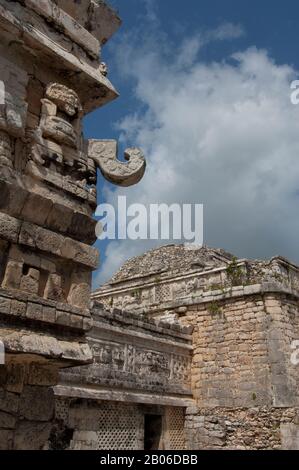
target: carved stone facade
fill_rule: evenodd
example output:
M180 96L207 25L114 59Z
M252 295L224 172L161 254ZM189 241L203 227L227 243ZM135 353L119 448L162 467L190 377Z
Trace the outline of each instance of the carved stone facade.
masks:
M190 449L281 449L299 449L299 268L282 257L276 257L268 261L238 260L224 251L203 247L198 249L182 246L166 246L151 251L124 264L111 281L93 294L93 298L105 304L106 308L125 305L128 310L157 320L161 319L175 325L180 324L193 326L192 342L191 387L194 404L186 409L185 430L186 447Z
M49 386L56 384L59 368L92 363L92 352L84 335L93 326L90 305L91 272L98 266L98 252L92 245L95 240L96 176L97 167L110 181L126 186L138 182L144 173L145 161L139 149L129 149L126 153L129 164L118 162L116 142L85 141L82 134L82 119L86 114L116 98L118 94L107 77L107 67L101 61L101 47L119 27L120 20L115 12L102 1L86 0L30 0L14 1L0 0L0 79L5 101L0 106L0 339L5 349L5 366L0 365L0 448L9 449L43 448L48 440L54 415L54 392Z
M5 364L0 366L0 449L160 449L245 448L256 449L299 448L298 365L292 360L293 346L299 339L299 268L282 258L274 258L268 262L239 260L222 250L176 246L163 247L127 262L109 284L94 293L90 302L91 274L98 265L98 251L92 246L95 240L96 174L98 167L108 181L125 187L139 182L145 172L145 161L140 149L130 148L124 153L128 163L117 160L117 141L85 141L82 132L82 119L86 114L116 98L118 94L107 77L108 68L101 60L101 48L119 27L121 19L103 0L0 0L0 78L5 100L0 107L0 353L5 347Z
M54 388L56 399L56 418L48 444L50 448L76 449L133 450L146 448L146 420L158 417L161 421L161 428L156 430L154 449L185 449L185 435L184 431L185 409L193 405L190 376L192 352L191 339L192 327L188 326L170 325L164 322L150 320L146 317L116 310L108 312L96 301L92 309L94 327L88 334L88 341L93 352L94 361L91 365L71 368L61 373L59 385Z

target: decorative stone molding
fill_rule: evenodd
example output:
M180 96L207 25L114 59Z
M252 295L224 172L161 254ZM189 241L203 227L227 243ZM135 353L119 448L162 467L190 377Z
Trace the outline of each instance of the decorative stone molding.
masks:
M138 183L142 178L144 174L146 166L145 159L141 151L137 148L130 148L125 151L125 159L129 162L127 163L122 162L117 159L118 149L117 141L113 140L90 140L88 150L89 157L93 159L105 178L112 183L121 186L130 186Z

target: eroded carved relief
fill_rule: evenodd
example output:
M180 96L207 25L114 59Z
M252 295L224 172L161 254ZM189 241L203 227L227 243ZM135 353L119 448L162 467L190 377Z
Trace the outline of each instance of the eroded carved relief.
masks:
M106 368L107 368L119 371L123 371L125 366L126 354L126 346L120 344L112 343L108 343L94 342L92 348L93 352L96 363Z
M11 139L9 135L4 131L0 131L0 164L1 166L5 166L12 167L12 156ZM1 110L1 105L0 108Z
M154 374L167 378L170 376L170 358L163 354L152 351L137 351L135 361L135 369L137 374L141 376L156 375Z
M186 381L187 383L190 378L190 359L183 356L174 355L172 359L172 375L171 377L173 381L181 383L181 382L185 383Z
M125 160L129 161L126 163L122 162L117 159L118 151L118 145L116 140L89 140L89 146L88 155L93 159L105 178L109 181L120 186L130 186L139 182L144 175L146 164L145 159L141 151L137 148L130 148L125 151Z
M27 165L27 172L36 178L54 185L59 189L71 192L74 196L87 200L91 197L95 204L96 192L96 169L93 160L88 157L84 150L85 146L82 137L82 124L83 110L78 96L75 91L61 84L55 83L50 83L45 90L45 97L41 101L41 113L39 127L27 131L29 161Z
M133 346L131 343L124 344L112 342L94 341L92 345L95 363L106 369L110 369L116 371L121 371L133 374L142 379L150 378L154 380L158 378L163 381L170 380L174 383L187 383L190 377L190 361L189 357L160 352Z

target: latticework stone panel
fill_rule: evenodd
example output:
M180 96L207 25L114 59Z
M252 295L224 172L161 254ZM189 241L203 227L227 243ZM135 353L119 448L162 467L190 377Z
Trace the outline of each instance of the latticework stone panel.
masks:
M112 402L107 402L91 409L82 407L75 410L71 410L71 425L76 428L71 445L71 449L113 450L135 450L142 449L143 445L143 424L142 415L136 406Z
M140 418L135 407L109 405L106 410L101 410L98 417L99 429L97 433L98 441L98 450L134 450L140 447L139 439L140 425Z
M68 424L69 414L70 399L66 398L56 398L55 403L55 418L58 420L62 421L64 424Z
M168 450L184 450L186 447L185 443L184 426L185 417L183 408L178 408L172 407L167 409L166 420L167 424L168 446L167 444Z

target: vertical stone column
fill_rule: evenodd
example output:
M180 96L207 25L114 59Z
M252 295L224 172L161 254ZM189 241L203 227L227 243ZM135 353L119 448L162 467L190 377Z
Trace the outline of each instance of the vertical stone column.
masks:
M98 265L98 251L91 246L95 240L95 223L92 216L96 206L96 167L105 165L106 154L98 151L95 156L82 136L82 120L85 114L119 96L106 76L107 69L100 62L101 47L119 27L120 21L115 12L103 2L91 0L63 0L51 1L25 0L21 2L0 1L0 79L5 91L5 102L0 107L0 336L5 348L5 365L0 366L0 447L18 449L44 448L48 439L53 412L53 393L50 386L55 384L59 368L91 363L92 355L84 334L93 326L89 302L92 272ZM111 152L107 174L112 171L115 182L131 184L139 179L145 166L143 157L135 150L128 166L116 163L116 169L111 165Z

